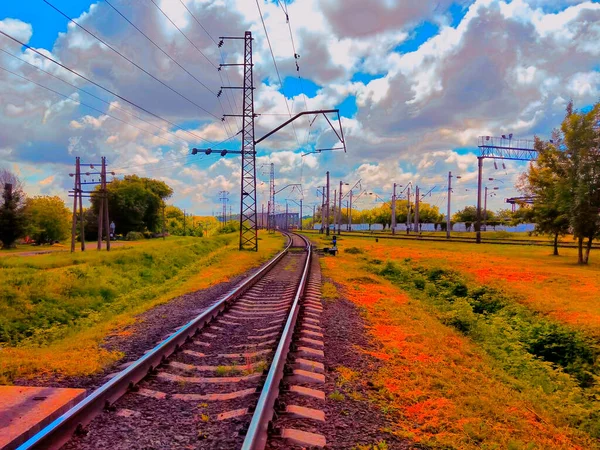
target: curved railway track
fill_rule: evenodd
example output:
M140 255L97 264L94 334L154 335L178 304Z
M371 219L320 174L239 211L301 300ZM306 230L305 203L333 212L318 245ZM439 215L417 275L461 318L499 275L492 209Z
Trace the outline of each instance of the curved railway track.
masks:
M305 396L325 399L324 393L313 388L324 381L322 360L323 344L319 326L320 304L320 278L311 277L311 253L309 241L300 235L289 234L287 247L259 271L216 302L205 311L116 375L81 402L19 447L23 449L145 449L236 449L253 450L265 448L269 439L286 439L291 449L294 445L322 447L326 444L323 436L297 429L272 430L270 426L274 414L284 413L302 420L325 420L320 410L298 406L277 404L281 386Z

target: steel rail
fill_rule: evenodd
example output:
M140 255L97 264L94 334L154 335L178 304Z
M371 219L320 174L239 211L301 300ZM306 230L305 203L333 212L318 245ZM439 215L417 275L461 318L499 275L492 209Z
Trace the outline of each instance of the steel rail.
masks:
M311 260L311 249L309 240L305 236L295 235L302 238L306 244L307 256L303 272L285 327L274 356L244 441L241 450L264 450L268 438L269 424L273 416L275 402L279 394L280 383L284 374L284 367L286 362L300 307L300 301L303 295L308 278Z
M18 447L18 450L39 449L58 449L68 441L75 432L88 423L99 413L110 406L126 393L131 390L151 372L164 362L175 351L188 341L207 324L222 313L229 304L235 301L268 273L288 252L292 244L292 238L288 236L288 242L285 248L257 272L223 296L212 306L192 320L168 338L103 385L98 388L68 411L56 419Z

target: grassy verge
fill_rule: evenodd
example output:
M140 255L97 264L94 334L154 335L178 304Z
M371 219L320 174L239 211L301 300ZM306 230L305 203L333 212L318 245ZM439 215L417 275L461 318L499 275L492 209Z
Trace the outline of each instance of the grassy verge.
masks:
M334 279L343 295L361 307L370 325L370 333L381 348L372 355L383 361L383 366L373 374L363 374L358 379L371 380L375 387L372 400L378 403L397 425L393 431L436 448L487 449L579 449L598 448L600 401L598 386L598 350L589 335L534 312L517 301L510 292L483 285L468 273L450 269L445 260L413 259L414 249L395 247L385 259L376 253L389 243L374 247L364 240L343 239L340 256L323 258L324 274ZM349 253L342 250L351 246L354 250ZM473 258L475 250L465 258Z
M264 261L282 247L283 239L278 235L261 234L260 252L238 252L236 236L232 235L203 238L171 237L165 241L155 240L117 248L109 253L91 251L76 254L60 253L24 257L10 256L0 259L0 284L4 287L0 293L0 352L0 383L8 383L18 377L42 376L51 373L57 375L86 375L102 369L105 365L118 359L123 355L103 349L100 345L106 336L135 321L135 316L155 306L183 294L208 287L238 275ZM236 264L222 264L235 258Z
M530 309L585 333L595 339L600 341L600 252L592 251L590 266L577 266L577 249L561 249L559 257L552 256L551 248L530 247L524 248L500 245L454 244L450 242L430 242L382 240L378 243L370 240L342 236L338 243L342 251L351 247L360 247L371 257L385 261L389 260L401 262L405 258L409 258L425 268L442 267L453 269L465 277L468 281L493 287L510 295L518 302Z

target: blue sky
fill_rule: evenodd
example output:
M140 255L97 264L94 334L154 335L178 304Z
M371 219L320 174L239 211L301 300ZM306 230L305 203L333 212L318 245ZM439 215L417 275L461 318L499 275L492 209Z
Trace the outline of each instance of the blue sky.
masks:
M512 132L519 137L547 136L559 124L567 100L573 99L578 108L587 108L600 98L600 74L598 60L600 9L597 2L522 0L424 0L408 8L404 1L374 0L367 5L358 1L299 0L287 3L300 69L297 73L285 15L274 1L265 0L261 6L284 86L272 85L277 76L255 5L245 0L224 0L225 4L188 3L211 36L240 33L249 28L254 35L256 111L263 113L257 120L256 136L262 135L286 119L288 107L294 113L309 109L340 108L349 152L329 152L301 157L307 150L335 146L337 139L324 119L302 118L258 147L259 163L275 162L279 185L301 181L311 197L328 169L338 182L362 179L364 186L386 198L394 182L419 184L424 192L435 186L442 193L448 171L463 175L464 190L474 183L476 172L477 136ZM113 166L163 179L175 188L174 203L197 213L212 211L218 190L239 190L239 158L205 156L187 157L190 148L213 146L241 128L237 118L223 123L201 113L77 29L67 28L67 20L45 3L5 2L0 7L0 28L38 48L53 52L52 56L189 132L183 132L130 106L98 88L65 73L42 59L0 38L1 47L125 109L147 121L141 122L113 106L109 113L139 128L134 128L81 105L70 102L0 71L1 119L5 125L0 133L0 164L19 172L33 193L66 195L73 156L92 158L106 155ZM219 116L222 112L218 101L148 43L101 0L84 23L141 66ZM116 0L111 2L214 91L225 82L153 5ZM220 60L219 50L179 3L162 0L159 5L215 64ZM107 113L108 106L0 53L0 65ZM504 176L507 196L518 194L511 186L525 165L511 162L503 170L486 163L487 176ZM93 2L77 0L48 0L58 8L79 21ZM230 91L220 99L226 113L239 113L241 97ZM241 57L234 44L224 46L230 60ZM457 206L474 203L471 195L456 195ZM227 69L233 85L242 82L237 69ZM238 137L218 146L235 150L240 146ZM492 208L504 207L501 199L493 199ZM494 68L483 77L482 67ZM67 34L57 43L59 33Z

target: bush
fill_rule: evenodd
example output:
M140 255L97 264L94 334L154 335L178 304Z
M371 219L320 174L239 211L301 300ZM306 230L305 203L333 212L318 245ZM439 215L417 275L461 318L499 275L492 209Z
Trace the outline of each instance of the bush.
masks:
M126 241L131 241L144 240L145 238L144 234L140 232L131 231L129 232L128 232L125 238Z
M361 254L365 252L361 249L356 247L351 247L344 250L346 253L353 254Z

